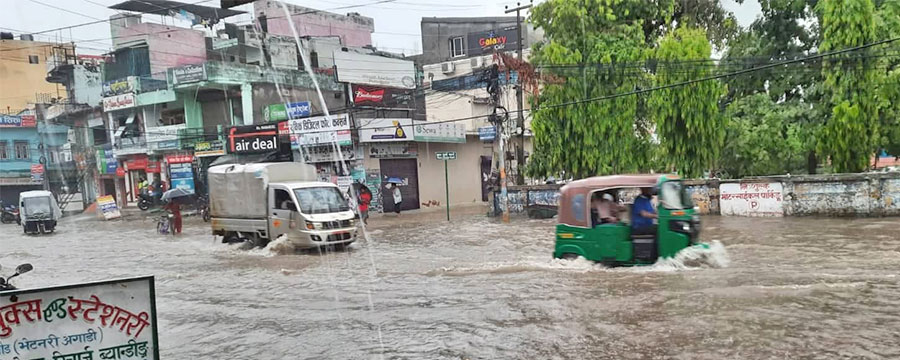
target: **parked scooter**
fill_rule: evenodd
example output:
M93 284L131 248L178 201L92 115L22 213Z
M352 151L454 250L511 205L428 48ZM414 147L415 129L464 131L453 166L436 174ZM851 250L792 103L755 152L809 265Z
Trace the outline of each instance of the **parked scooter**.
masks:
M142 191L139 195L139 199L137 205L140 210L145 211L149 209L150 207L162 205L163 202L161 200L159 195L158 197L157 192Z
M18 208L14 205L7 205L2 207L0 210L0 222L6 224L15 222L16 223L20 222L19 216L19 212Z
M15 290L17 289L9 282L14 278L18 276L26 273L33 270L33 265L27 263L17 266L14 274L9 276L5 279L0 275L0 292Z

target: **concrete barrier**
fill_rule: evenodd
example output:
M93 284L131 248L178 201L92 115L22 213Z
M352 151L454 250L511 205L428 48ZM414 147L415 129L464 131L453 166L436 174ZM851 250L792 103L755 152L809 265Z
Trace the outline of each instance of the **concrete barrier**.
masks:
M754 177L737 180L699 179L684 180L695 205L701 214L720 214L724 216L775 217L786 216L900 216L900 173L896 172L878 173ZM542 205L557 205L560 185L538 185L534 186L510 186L508 190L511 213L523 213L529 206ZM504 210L498 191L493 192L491 214L498 215Z

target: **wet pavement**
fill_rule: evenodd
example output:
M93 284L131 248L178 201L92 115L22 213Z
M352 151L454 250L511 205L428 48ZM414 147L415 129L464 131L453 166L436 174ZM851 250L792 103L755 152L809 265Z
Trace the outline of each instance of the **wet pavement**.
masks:
M0 261L7 272L20 262L32 262L36 270L16 280L24 288L145 275L156 275L161 355L170 359L205 358L265 359L304 358L363 359L375 358L426 359L561 359L614 358L621 359L900 358L900 228L898 219L826 219L804 218L769 219L704 217L704 238L724 243L730 263L724 268L670 262L647 268L605 268L582 261L551 260L554 221L517 219L510 225L501 224L474 209L447 224L440 213L377 218L371 220L370 241L360 241L344 252L294 252L280 248L246 250L217 242L197 217L186 219L183 237L155 235L155 218L106 222L84 217L66 219L52 236L24 236L16 225L0 225ZM724 263L723 253L712 254Z

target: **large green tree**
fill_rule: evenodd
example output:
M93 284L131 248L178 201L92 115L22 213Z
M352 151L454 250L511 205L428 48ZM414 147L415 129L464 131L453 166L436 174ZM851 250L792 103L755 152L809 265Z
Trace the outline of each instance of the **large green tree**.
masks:
M701 176L705 171L713 170L723 145L725 132L725 122L719 111L719 99L725 94L723 85L717 81L704 81L655 91L649 96L649 106L665 159L669 168L677 170L681 174L691 177ZM709 66L698 66L690 61L709 60L711 53L711 46L707 39L705 31L701 29L682 27L670 33L661 41L654 57L659 63L655 77L656 84L662 86L707 77L713 73L713 68Z
M639 97L629 96L606 100L582 102L567 106L556 105L627 92L649 85L648 75L634 66L646 59L648 47L643 20L645 16L650 19L666 18L674 7L674 1L613 0L595 1L548 0L534 7L530 21L545 31L545 42L534 46L531 61L547 72L554 73L558 81L545 84L539 95L531 99L533 110L534 154L529 161L528 175L533 177L562 175L577 178L595 175L642 171L648 168L651 154L648 132L649 128Z
M802 118L807 106L798 102L784 103L777 103L764 93L758 93L737 99L728 106L725 115L729 120L727 124L726 141L724 145L720 164L725 176L733 178L755 175L774 175L788 173L795 173L806 166L806 145L808 133L804 131Z
M880 147L895 156L900 156L900 56L896 56L900 46L895 43L879 49L877 54L888 55L879 57L879 71L882 75L878 86L879 112L881 131ZM875 19L877 30L878 39L892 39L900 37L900 0L884 0L879 4Z
M824 84L832 107L831 116L819 132L818 141L818 153L828 155L835 172L859 172L867 169L870 159L881 142L879 111L879 104L876 96L879 83L877 70L877 58L868 56L872 50L864 49L858 51L832 56L825 59L823 65ZM817 8L821 13L822 42L820 49L825 52L855 47L876 41L875 6L871 0L824 0L819 3Z

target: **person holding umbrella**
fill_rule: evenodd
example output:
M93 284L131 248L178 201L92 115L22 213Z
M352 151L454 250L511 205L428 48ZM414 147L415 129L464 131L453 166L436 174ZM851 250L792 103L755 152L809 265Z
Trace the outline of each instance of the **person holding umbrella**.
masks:
M359 211L360 220L367 224L368 215L368 211L369 205L372 199L372 195L370 190L363 184L359 183L355 183L354 186L356 188L358 209Z
M193 194L193 191L182 188L175 188L170 190L169 190L162 194L162 200L167 202L164 209L172 213L173 215L172 234L180 234L182 231L182 224L181 207L177 200L179 199Z

